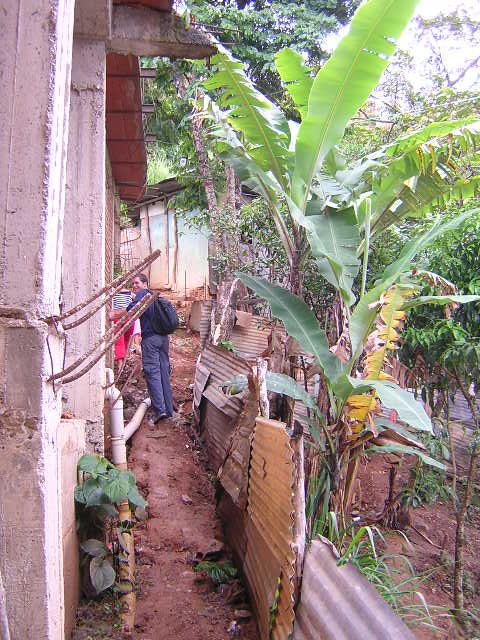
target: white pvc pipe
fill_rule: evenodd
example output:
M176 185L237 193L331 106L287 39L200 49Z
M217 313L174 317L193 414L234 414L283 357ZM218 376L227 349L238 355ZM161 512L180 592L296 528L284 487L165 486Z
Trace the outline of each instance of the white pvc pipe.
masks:
M151 405L151 401L149 397L147 397L141 402L132 418L129 423L125 426L123 434L124 440L126 443L136 431L139 427L144 417L147 410Z
M123 400L118 389L111 384L114 382L114 374L112 369L106 368L106 379L109 386L105 393L105 399L110 403L110 426L112 449L112 462L116 465L125 465L127 461L124 434Z

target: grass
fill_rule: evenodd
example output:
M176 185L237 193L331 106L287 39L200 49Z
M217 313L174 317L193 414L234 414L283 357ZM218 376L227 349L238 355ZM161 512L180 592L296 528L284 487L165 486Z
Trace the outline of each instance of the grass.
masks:
M437 624L444 618L453 619L451 612L443 607L429 606L419 587L435 575L441 567L436 567L420 574L416 573L409 559L404 554L387 554L379 551L376 546L385 546L385 538L377 527L362 526L356 530L354 522L344 530L339 530L336 513L329 512L325 529L325 533L340 551L341 556L338 562L339 567L349 562L356 566L365 578L374 585L380 595L409 626L422 626L431 630L438 634L447 635L447 631ZM396 533L402 535L407 545L411 547L409 540L401 531Z

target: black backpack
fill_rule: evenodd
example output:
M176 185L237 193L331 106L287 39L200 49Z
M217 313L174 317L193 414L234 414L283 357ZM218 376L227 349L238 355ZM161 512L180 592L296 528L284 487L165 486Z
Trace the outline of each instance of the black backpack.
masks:
M173 333L178 328L179 322L178 316L175 308L171 302L161 297L157 297L153 305L152 323L155 333L162 335L167 335Z

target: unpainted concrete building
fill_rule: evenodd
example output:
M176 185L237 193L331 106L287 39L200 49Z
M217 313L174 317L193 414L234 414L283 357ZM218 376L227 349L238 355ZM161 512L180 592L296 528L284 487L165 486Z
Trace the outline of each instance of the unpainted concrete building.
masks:
M176 179L170 178L146 188L146 194L128 209L129 217L136 225L122 229L121 234L120 255L123 268L129 269L157 249L161 251L160 257L149 268L149 284L154 289L170 292L171 296L178 298L206 298L209 285L209 233L207 229L199 229L189 223L189 219L194 215L194 211L177 215L172 198L183 189Z
M0 0L0 109L2 126L0 132L0 571L11 640L59 640L69 636L78 594L78 562L73 505L76 460L86 450L103 452L103 407L104 359L83 377L67 386L48 382L49 375L80 355L105 332L105 310L66 335L46 319L81 302L112 278L115 255L119 255L119 230L114 223L121 198L133 200L144 194L146 159L143 131L138 55L200 58L215 52L204 35L185 28L173 13L171 0ZM62 411L69 410L76 419L61 420Z

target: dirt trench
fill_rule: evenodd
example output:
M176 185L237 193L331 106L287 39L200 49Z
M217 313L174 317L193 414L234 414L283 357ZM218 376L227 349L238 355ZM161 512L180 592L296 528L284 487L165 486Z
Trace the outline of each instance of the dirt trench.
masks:
M138 593L134 637L143 640L223 640L229 638L258 639L253 615L248 617L249 606L246 595L239 581L233 579L216 586L205 573L194 572L195 560L203 557L220 562L231 560L223 535L221 524L215 512L215 477L206 470L204 453L190 437L194 371L199 349L199 338L178 331L170 340L170 357L173 368L172 385L177 417L163 421L158 427L149 423L148 414L132 440L128 456L129 468L136 474L138 486L148 501L149 519L138 524L135 530ZM145 383L141 373L126 394L126 419L137 401L145 396Z

